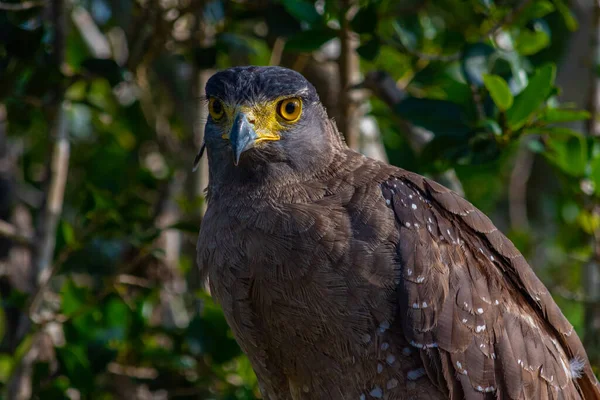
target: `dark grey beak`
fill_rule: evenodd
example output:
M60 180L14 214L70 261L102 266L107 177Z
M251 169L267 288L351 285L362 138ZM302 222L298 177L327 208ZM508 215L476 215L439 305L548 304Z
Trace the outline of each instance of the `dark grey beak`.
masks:
M238 165L241 154L247 150L251 149L254 146L258 136L244 113L240 112L236 115L229 136L234 157L234 164Z

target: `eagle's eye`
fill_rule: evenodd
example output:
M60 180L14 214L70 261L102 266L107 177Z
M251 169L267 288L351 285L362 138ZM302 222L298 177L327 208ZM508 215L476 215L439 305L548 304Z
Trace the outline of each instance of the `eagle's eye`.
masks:
M298 119L301 113L302 109L302 102L300 98L294 97L295 98L290 98L280 101L277 107L277 111L280 116L287 121L294 121Z
M224 109L223 105L221 101L215 98L210 98L209 101L209 112L213 119L216 121L220 120L223 117L224 113Z

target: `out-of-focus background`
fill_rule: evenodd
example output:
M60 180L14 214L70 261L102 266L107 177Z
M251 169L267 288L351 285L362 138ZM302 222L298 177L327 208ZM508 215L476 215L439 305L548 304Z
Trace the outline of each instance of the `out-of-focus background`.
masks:
M528 258L584 341L597 373L600 366L600 127L596 122L600 105L599 67L600 3L596 0L229 0L0 0L0 394L9 399L258 399L255 375L229 332L221 312L199 282L195 265L195 242L205 206L203 195L207 182L205 159L194 173L191 164L201 144L207 112L202 98L204 82L218 69L247 64L290 66L312 81L350 146L371 156L432 177L462 193L494 220Z

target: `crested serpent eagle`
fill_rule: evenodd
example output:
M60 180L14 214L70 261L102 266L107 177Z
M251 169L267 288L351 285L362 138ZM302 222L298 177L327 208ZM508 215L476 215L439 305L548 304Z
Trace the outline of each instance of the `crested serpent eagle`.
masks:
M209 114L204 134L209 167L208 207L199 232L198 261L202 276L208 278L212 295L220 305L236 339L256 372L263 398L270 400L329 399L600 399L600 387L578 336L517 248L480 211L457 194L425 177L366 157L348 148L319 100L316 90L301 74L282 67L234 67L214 74L206 84Z

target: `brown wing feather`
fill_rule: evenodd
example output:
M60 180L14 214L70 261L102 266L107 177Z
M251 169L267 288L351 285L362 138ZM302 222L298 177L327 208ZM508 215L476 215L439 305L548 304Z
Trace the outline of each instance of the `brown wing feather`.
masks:
M429 360L426 371L430 378L453 398L481 399L496 398L525 399L600 399L600 386L592 372L584 349L573 328L515 246L495 228L490 219L457 194L436 183L413 173L404 171L381 185L385 201L394 212L400 235L398 254L402 267L402 279L399 285L400 311L404 335L412 345L420 349L424 361ZM578 380L572 376L569 363L574 357L583 360L585 365L582 377Z

